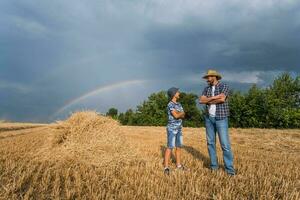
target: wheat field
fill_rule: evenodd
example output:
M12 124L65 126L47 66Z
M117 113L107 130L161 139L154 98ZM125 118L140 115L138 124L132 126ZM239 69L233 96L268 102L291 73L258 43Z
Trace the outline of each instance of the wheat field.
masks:
M0 199L126 199L130 200L157 199L287 199L300 199L300 130L242 129L230 129L231 140L237 174L234 178L227 176L222 165L222 153L218 144L218 156L221 167L216 173L210 172L208 154L206 144L204 128L183 128L184 144L182 155L183 164L188 167L189 171L176 171L173 156L170 176L163 175L163 156L166 144L166 133L164 127L133 127L121 126L114 120L99 115L94 112L87 111L73 114L68 120L50 124L28 124L0 123Z

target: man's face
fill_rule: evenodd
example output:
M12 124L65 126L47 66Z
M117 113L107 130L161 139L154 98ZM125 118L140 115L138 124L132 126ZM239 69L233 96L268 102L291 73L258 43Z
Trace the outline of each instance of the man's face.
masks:
M213 83L217 80L215 76L208 76L206 79L206 80L209 85L213 85Z

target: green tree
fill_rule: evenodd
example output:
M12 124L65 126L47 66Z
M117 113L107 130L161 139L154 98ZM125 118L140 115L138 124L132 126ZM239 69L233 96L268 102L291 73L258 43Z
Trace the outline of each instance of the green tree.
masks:
M115 108L110 108L106 114L106 116L111 116L113 118L117 118L118 116L118 110Z
M183 121L183 125L187 127L199 127L204 125L204 120L202 112L198 109L197 104L198 96L192 93L186 93L182 92L180 96L179 102L181 103L185 111L185 118Z
M245 97L242 93L238 91L239 92L230 91L229 99L230 113L230 126L235 127L247 127L247 123L245 120L244 111L245 113L246 107L246 102Z
M298 75L295 79L288 73L283 73L275 79L273 83L266 91L266 95L268 96L266 106L267 104L268 118L268 127L281 128L294 128L299 127L298 121L300 120L299 116L300 112L299 103L300 105L300 100L299 96L300 92L300 78Z
M271 128L299 128L300 114L300 78L298 75L295 79L288 73L280 74L269 87L264 89L259 88L254 84L246 93L242 94L239 92L232 92L229 100L231 117L230 120L231 125L235 127L248 127Z
M118 118L121 124L124 125L137 125L136 120L135 114L133 110L131 109L127 110L124 114L122 112L118 117Z
M151 94L148 98L148 100L143 102L142 105L137 106L137 113L136 111L137 121L138 125L146 125L161 126L166 125L167 121L166 107L168 102L168 99L165 91L161 91L161 92Z
M266 101L265 90L259 88L254 84L245 95L245 99L246 105L245 103L245 108L243 111L245 127L259 127L261 128L266 126L265 123L266 122L265 117L267 113L266 112Z

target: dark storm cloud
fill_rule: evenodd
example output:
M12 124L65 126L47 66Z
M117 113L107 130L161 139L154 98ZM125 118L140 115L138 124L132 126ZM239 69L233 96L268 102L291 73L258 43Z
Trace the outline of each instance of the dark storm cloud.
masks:
M148 41L147 50L156 53L156 57L160 59L158 63L179 69L184 67L193 71L203 71L201 68L214 67L223 70L240 71L251 70L255 70L259 71L264 70L275 70L300 71L299 63L300 49L300 36L298 33L300 29L299 16L299 2L289 6L282 3L277 4L275 0L273 5L270 5L265 8L260 8L259 2L256 9L251 7L246 2L241 5L237 5L235 9L230 9L230 1L226 3L223 3L224 9L220 9L219 15L223 17L211 15L211 19L201 16L197 16L197 13L190 13L185 15L179 23L162 24L154 24L148 31L145 36ZM201 13L205 9L201 9L197 12ZM219 11L216 7L215 11Z
M129 85L125 88L115 88L89 98L89 108L99 108L102 113L111 105L124 110L130 106L134 106L146 98L148 93L165 89L174 85L186 91L199 92L205 84L201 77L207 68L217 68L224 76L224 80L234 88L244 90L254 83L264 86L268 85L276 75L283 71L288 71L299 74L300 30L300 3L296 1L282 1L276 0L260 1L256 0L242 1L228 0L230 1L157 0L153 1L145 0L122 1L112 0L73 1L61 0L46 1L28 0L21 1L13 0L2 0L0 6L0 117L14 120L47 121L49 117L75 99L100 88L132 80L141 80L143 85ZM123 95L117 99L117 94Z

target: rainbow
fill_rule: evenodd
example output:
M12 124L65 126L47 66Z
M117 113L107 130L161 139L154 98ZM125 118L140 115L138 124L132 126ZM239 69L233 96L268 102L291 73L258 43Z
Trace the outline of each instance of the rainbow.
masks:
M99 87L96 89L84 94L83 95L71 100L72 101L70 101L62 107L57 110L52 116L53 117L57 116L62 113L69 108L74 105L81 102L82 101L96 95L98 95L103 92L110 91L121 87L133 85L138 84L142 84L146 82L145 80L130 80L128 81L119 82L112 84L108 85Z

